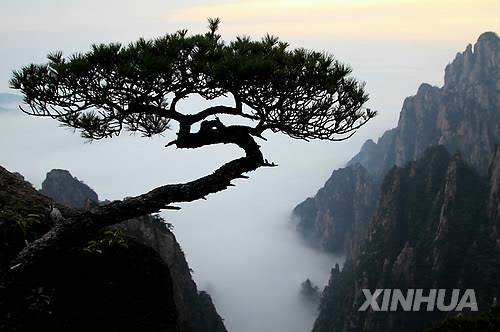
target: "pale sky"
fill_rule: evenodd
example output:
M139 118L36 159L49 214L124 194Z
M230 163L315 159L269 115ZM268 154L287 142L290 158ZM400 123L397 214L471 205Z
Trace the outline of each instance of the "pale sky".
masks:
M377 136L396 122L402 98L414 93L422 81L441 86L444 66L452 60L456 52L463 50L467 44L473 43L482 32L500 30L500 0L278 0L264 0L216 1L194 0L177 1L155 0L132 1L128 0L0 0L0 92L9 92L8 81L13 70L32 62L44 62L46 54L59 49L67 54L87 50L92 43L117 41L127 43L142 36L148 38L185 28L193 32L204 32L208 17L220 17L222 21L220 32L226 40L243 34L258 38L267 33L275 34L295 47L303 47L330 52L353 67L355 76L367 83L367 89L371 96L370 106L381 111L378 119L372 122Z
M195 23L208 16L221 16L230 25L229 30L236 34L242 31L264 33L270 31L282 36L309 37L367 38L390 39L398 41L437 40L443 41L460 40L464 38L473 38L479 33L486 30L497 30L500 22L500 2L496 0L481 0L477 1L463 0L314 0L271 0L261 1L246 1L218 2L197 6L182 8L170 14L165 15L166 20Z
M1 0L1 11L0 32L4 41L7 34L23 38L19 42L29 41L30 36L46 36L30 40L39 45L55 39L53 34L64 39L56 40L65 44L84 35L105 38L133 38L139 35L157 35L172 29L187 27L196 30L205 25L207 17L221 17L225 25L224 32L232 34L260 34L268 32L288 37L312 37L373 38L408 40L430 39L444 41L470 39L485 30L498 30L500 17L500 1L496 0L293 0L274 0L204 1L200 0L176 1L147 0L143 1L117 0L89 0L85 1L71 0L21 0L11 1ZM12 39L7 39L7 45L17 43Z
M297 203L317 192L335 168L341 167L357 152L367 138L376 139L386 130L396 126L403 99L414 94L423 81L440 87L443 83L444 68L484 31L500 31L500 0L310 0L292 1L278 0L214 1L192 0L182 1L150 0L0 0L0 92L9 92L8 81L12 71L30 63L44 62L47 53L60 49L67 55L88 50L91 43L116 41L127 43L142 36L148 38L185 28L193 32L205 32L208 17L221 17L220 33L227 40L243 34L258 38L267 33L277 35L293 46L330 52L341 61L350 64L356 77L365 82L371 100L366 105L379 111L379 115L346 142L296 141L277 135L268 135L269 142L261 142L266 158L279 164L277 168L259 170L230 190L210 196L209 200L185 204L180 212L164 214L175 226L175 232L195 272L194 277L202 289L210 286L215 302L230 331L251 332L305 332L316 314L304 312L295 296L301 281L309 277L323 287L334 260L309 251L300 245L286 217ZM78 136L59 128L53 120L28 117L17 111L0 113L0 165L22 174L38 188L49 169L64 168L87 183L99 193L101 199L117 199L142 193L162 184L188 180L207 173L240 153L224 145L194 151L163 149L164 144L172 137L158 137L150 140L124 135L118 138L86 144ZM200 108L200 103L196 101L181 105L186 108Z

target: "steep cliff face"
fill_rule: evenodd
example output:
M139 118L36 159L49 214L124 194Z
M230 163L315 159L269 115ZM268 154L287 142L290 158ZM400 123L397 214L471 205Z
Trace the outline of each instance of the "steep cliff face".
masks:
M11 329L31 331L34 326L39 330L49 329L55 331L109 331L114 330L127 331L226 332L225 327L208 294L197 290L183 253L173 234L159 216L146 216L121 223L102 232L82 248L76 248L63 257L58 257L49 262L42 262L33 273L37 278L27 278L24 290L0 290L0 329ZM40 194L18 176L0 168L0 233L3 237L0 266L0 273L8 267L9 260L29 241L36 239L49 229L55 218L67 217L78 212ZM50 172L44 183L56 183L60 191L55 196L63 202L70 202L79 207L91 197L97 201L97 195L87 186L74 178L68 171L58 170Z
M334 171L331 177L313 198L309 198L294 209L294 215L298 217L297 228L311 245L320 247L325 250L334 252L355 251L361 239L365 237L368 224L376 204L377 192L376 186L371 177L364 167L359 164L356 164L345 168Z
M386 132L376 143L370 140L365 143L359 153L348 163L348 167L358 164L363 165L372 177L372 182L381 184L377 206L373 210L367 237L359 251L348 258L342 271L334 268L322 300L320 313L314 327L314 332L333 331L408 331L426 327L431 321L442 319L446 314L438 312L363 312L357 311L365 299L360 289L446 288L475 288L480 310L487 310L495 297L500 298L500 150L497 146L500 142L500 43L497 34L489 32L481 35L474 47L469 45L445 70L445 84L441 89L427 84L421 85L416 95L405 99L397 127ZM336 218L331 217L318 220L316 210L328 210L328 206L309 208L309 217L300 217L302 222L315 218L311 228L319 230ZM339 198L352 190L344 184L343 188L331 189ZM315 199L308 199L309 207L314 206ZM331 201L323 199L324 203L333 206Z
M423 83L415 96L407 98L404 102L397 127L385 133L376 144L369 140L360 152L347 164L362 163L374 176L383 177L393 165L401 166L408 161L417 159L427 147L434 145L443 145L452 153L459 151L466 162L473 166L482 174L486 174L496 145L500 140L500 42L498 36L491 31L481 35L473 49L470 44L463 53L458 53L454 61L445 68L445 82L442 88L433 87Z
M63 205L57 203L36 191L30 183L26 182L22 176L17 173L10 173L0 165L0 271L0 275L8 265L10 259L25 245L25 241L31 242L45 232L53 223L58 211L67 216L71 216L75 211Z
M378 207L366 241L359 255L348 260L342 271L334 271L323 296L320 314L314 326L313 332L340 331L413 331L430 326L430 322L445 317L448 313L437 311L406 312L402 310L394 312L358 311L365 298L361 290L367 288L372 292L376 289L427 289L433 288L454 289L475 289L480 310L487 310L500 293L500 251L497 246L499 237L491 232L495 222L488 214L489 193L492 187L493 175L488 179L481 177L457 155L451 157L443 146L428 149L419 160L410 163L403 168L394 168L388 174L383 183Z
M80 212L64 206L41 194L19 176L11 173L0 166L0 232L2 243L0 270L0 330L5 331L153 331L172 332L177 331L177 310L173 299L172 282L168 266L162 262L152 249L133 241L109 237L102 247L92 249L90 245L75 248L65 253L37 263L28 273L16 277L15 288L8 283L3 272L10 268L10 262L25 245L43 235L52 225L63 217L70 217ZM105 234L100 234L94 238L93 242L99 242Z
M126 231L127 235L132 237L138 242L152 249L158 253L162 261L169 267L172 280L173 292L173 297L178 313L178 326L180 332L226 332L222 319L217 312L209 294L203 291L199 292L195 283L192 278L191 273L183 252L173 233L169 230L163 222L154 217L148 216L140 218L132 219L120 224L119 227L123 227Z
M347 164L348 166L359 163L367 169L374 178L381 178L386 165L391 164L393 157L394 159L393 146L398 129L394 128L386 131L378 140L376 144L371 138L364 143L359 153L354 156Z
M481 35L473 48L469 45L464 52L458 54L453 62L446 67L444 87L439 88L424 84L420 86L415 96L407 98L404 102L397 127L387 131L380 137L377 143L371 140L366 141L360 152L349 161L345 169L334 172L326 184L330 183L328 190L321 189L316 197L307 199L293 211L298 218L298 230L310 243L314 243L330 251L340 251L346 248L349 255L351 246L355 250L363 240L363 236L374 212L380 183L389 170L395 165L402 167L406 162L417 159L429 147L435 145L445 146L450 153L460 152L464 161L473 166L481 175L486 175L496 144L500 143L500 40L495 33L489 32ZM369 175L358 176L358 182L349 179L356 164L361 164ZM357 211L355 204L349 203L350 199L359 200L361 195L361 202L370 202L361 205ZM366 192L357 193L358 188L372 188ZM361 215L361 220L356 220L355 214ZM369 198L365 196L369 193L374 194Z
M490 170L491 185L490 187L489 202L488 209L490 217L494 220L494 232L500 239L500 145L498 145L495 154ZM500 248L500 242L497 243L498 248Z
M54 169L47 173L46 179L42 183L41 193L52 198L59 203L73 208L80 209L88 208L91 205L99 202L97 193L81 181L71 175L69 171L60 169Z

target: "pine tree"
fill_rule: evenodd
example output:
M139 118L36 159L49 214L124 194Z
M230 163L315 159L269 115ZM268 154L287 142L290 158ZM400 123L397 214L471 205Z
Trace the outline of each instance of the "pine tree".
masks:
M82 137L93 140L100 140L127 131L149 136L162 134L169 130L176 131L176 139L166 145L184 149L193 149L216 144L234 144L244 150L245 156L226 163L211 174L186 183L164 185L138 196L97 208L55 224L51 231L22 250L12 264L20 271L42 257L47 257L87 239L88 235L104 227L135 217L174 207L172 203L193 201L227 188L235 178L247 178L244 174L260 167L275 166L264 158L256 139L262 139L265 132L281 133L297 139L345 140L376 114L363 106L368 98L363 85L350 76L351 70L328 54L302 49L290 49L288 44L269 34L259 41L241 36L226 44L218 33L219 19L210 19L208 33L189 35L185 29L153 40L142 39L125 46L118 43L93 45L89 52L65 58L61 52L49 54L47 63L27 66L13 73L11 87L20 90L29 108L22 111L34 116L50 117L80 132ZM223 97L232 98L234 106L217 105L203 109L196 113L184 113L177 107L180 100L198 96L210 101Z

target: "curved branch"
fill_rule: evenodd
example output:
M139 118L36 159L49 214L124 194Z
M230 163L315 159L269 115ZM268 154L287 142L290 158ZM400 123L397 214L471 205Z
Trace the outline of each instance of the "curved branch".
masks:
M167 109L152 105L144 105L131 103L125 113L129 114L134 113L142 113L158 115L165 118L172 119L180 123L184 123L187 125L191 125L201 121L212 115L226 114L227 115L234 115L253 120L259 120L259 117L243 113L242 107L241 103L237 103L238 107L233 107L220 105L209 107L195 114L184 114L177 111L172 103L171 107Z
M125 111L127 114L138 113L142 113L155 115L174 120L180 123L182 122L186 122L186 115L176 111L174 108L165 109L157 106L132 103L127 107L129 108Z
M250 127L232 126L226 127L221 124L215 129L182 135L177 145L181 148L194 148L214 144L236 144L245 151L245 156L231 161L223 165L211 174L187 183L166 185L156 188L147 193L121 201L117 201L92 211L87 211L56 225L42 237L30 244L21 251L12 263L12 275L23 275L39 262L43 262L44 258L55 257L66 250L85 242L89 236L102 228L136 217L157 212L173 203L188 202L204 198L209 194L218 192L232 186L231 181L240 178L245 178L244 173L252 171L268 164L263 158L260 148L249 132Z
M240 107L216 106L210 107L198 113L191 115L185 115L190 123L193 124L202 120L212 115L224 114L231 115L236 115L253 120L259 120L260 117L247 114L243 113L242 109L240 104Z

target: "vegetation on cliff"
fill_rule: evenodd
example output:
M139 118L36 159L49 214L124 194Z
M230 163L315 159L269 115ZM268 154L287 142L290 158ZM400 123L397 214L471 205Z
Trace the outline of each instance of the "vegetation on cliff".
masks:
M116 201L59 222L40 238L23 248L12 263L11 273L21 274L37 261L55 257L76 243L85 242L90 234L118 222L167 209L176 209L173 203L194 201L232 186L233 181L258 168L275 165L265 159L256 140L266 132L282 133L296 139L344 140L348 138L376 114L372 111L363 107L368 98L361 83L350 76L351 69L325 53L300 49L290 50L288 44L270 35L257 42L245 36L226 44L217 32L219 19L210 19L208 33L189 35L183 30L152 40L141 39L127 46L115 43L104 45L93 45L89 52L64 58L61 52L51 53L46 64L27 66L13 73L11 86L21 92L29 109L24 112L34 116L50 117L69 127L79 131L84 138L96 140L112 137L126 131L151 136L165 133L169 129L175 130L177 138L166 145L184 149L195 149L218 144L232 144L244 151L244 156L228 162L210 174L193 181L181 184L163 185L144 194L121 201ZM194 96L217 103L219 97L232 97L235 106L217 105L192 113L181 111L179 101Z
M85 244L73 246L56 260L50 259L38 262L20 279L16 280L15 287L0 288L0 330L5 331L134 331L226 332L225 327L208 294L199 292L191 277L189 268L182 251L164 220L158 216L152 215L124 222L93 234ZM44 234L59 218L72 216L82 212L72 207L67 207L41 194L19 176L0 168L0 233L2 238L0 272L7 271L10 262L21 249ZM92 197L98 197L88 186L74 179L68 171L58 170L49 173L47 180L55 182L61 190L56 192L58 200L80 206L89 201L82 193L89 189Z

